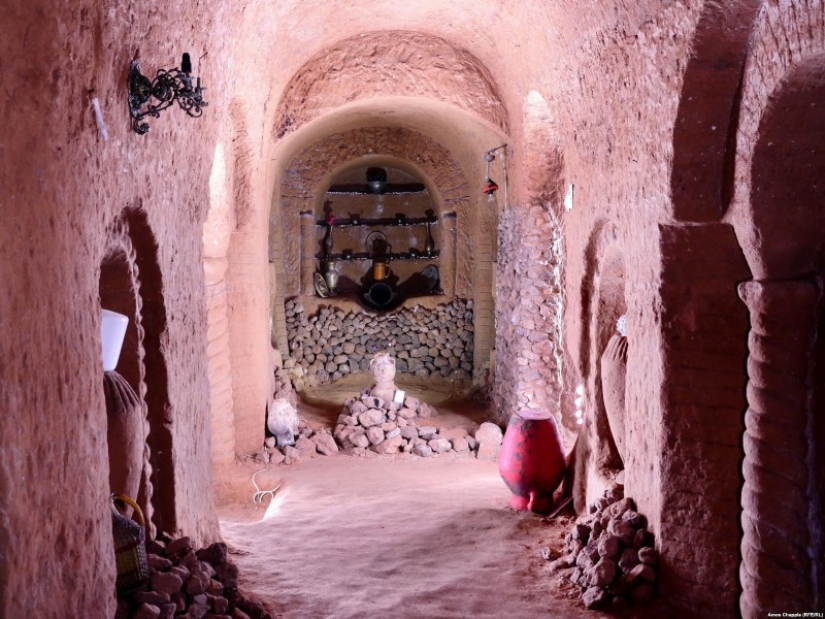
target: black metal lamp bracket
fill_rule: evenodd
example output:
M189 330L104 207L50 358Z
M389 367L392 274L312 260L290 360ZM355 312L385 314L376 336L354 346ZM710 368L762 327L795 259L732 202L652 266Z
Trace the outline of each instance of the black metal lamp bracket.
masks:
M161 112L176 103L191 117L200 117L208 103L203 100L203 88L199 77L194 88L191 73L191 62L188 54L184 54L182 69L175 68L170 70L160 69L153 81L141 73L139 64L135 59L131 63L128 78L128 102L132 123L132 129L140 135L149 132L149 124L141 121L147 116L158 118Z

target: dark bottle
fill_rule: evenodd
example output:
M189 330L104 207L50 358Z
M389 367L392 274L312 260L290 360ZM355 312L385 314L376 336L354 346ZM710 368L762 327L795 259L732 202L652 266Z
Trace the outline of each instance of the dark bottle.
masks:
M332 230L335 219L334 215L330 214L327 220L327 229L322 243L323 249L323 258L324 260L328 259L332 252L333 246Z
M435 242L432 236L430 228L431 224L428 221L426 225L427 229L426 237L424 245L424 251L425 255L430 256L432 255L435 249Z

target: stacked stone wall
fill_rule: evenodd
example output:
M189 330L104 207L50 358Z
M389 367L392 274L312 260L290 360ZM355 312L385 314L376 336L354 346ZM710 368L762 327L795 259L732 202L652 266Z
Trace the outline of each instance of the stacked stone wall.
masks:
M493 398L501 418L507 418L520 409L546 409L558 415L562 384L562 355L563 294L562 285L563 245L562 230L553 212L537 206L527 209L508 209L501 217L496 322L496 373L493 390Z
M474 331L473 324L473 302L457 299L429 310L417 306L383 314L377 314L355 310L346 312L333 306L322 306L313 315L307 315L298 298L288 300L285 305L290 357L285 360L285 366L295 381L307 386L332 383L350 374L368 370L370 360L377 351L388 351L396 357L396 372L421 377L436 377L466 382L471 380L473 368Z

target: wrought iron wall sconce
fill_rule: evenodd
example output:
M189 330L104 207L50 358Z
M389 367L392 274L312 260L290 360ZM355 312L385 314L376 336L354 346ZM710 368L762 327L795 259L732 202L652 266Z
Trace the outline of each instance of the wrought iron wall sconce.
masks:
M153 81L142 74L137 59L131 62L128 78L128 101L132 123L132 129L139 134L145 134L150 130L147 122L141 122L145 116L159 117L160 113L175 103L191 117L200 117L208 103L202 99L203 89L199 76L193 89L192 65L189 53L184 53L180 69L176 68L169 70L159 69Z

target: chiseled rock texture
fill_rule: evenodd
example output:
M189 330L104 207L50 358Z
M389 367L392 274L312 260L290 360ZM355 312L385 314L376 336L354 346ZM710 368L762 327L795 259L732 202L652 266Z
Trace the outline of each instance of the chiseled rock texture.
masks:
M807 297L792 338L770 291L806 279L819 295L825 234L823 171L825 22L822 2L613 0L506 3L478 0L300 2L296 0L218 0L192 7L161 2L12 0L4 6L0 40L3 82L0 169L0 544L0 616L112 617L116 609L109 506L109 464L99 336L101 306L126 314L131 322L118 371L142 401L148 429L140 499L150 516L150 531L190 536L199 547L217 540L211 461L224 464L262 449L264 405L272 392L272 369L290 354L284 300L311 293L300 276L301 212L323 210L318 199L332 175L366 161L399 166L424 178L441 217L455 212L455 296L473 302L472 381L486 381L503 417L522 407L558 410L566 447L578 440L575 462L579 504L592 503L616 472L601 423L600 360L618 315L628 315L624 475L627 491L643 507L660 552L659 590L683 616L760 618L779 589L808 611L825 585L821 523L825 432L818 409L822 359L820 299ZM124 80L135 57L148 77L178 65L182 51L189 51L210 103L199 120L175 107L152 119L148 136L130 131ZM772 581L769 565L783 565L789 546L758 545L762 530L783 516L780 505L795 505L794 552L813 561ZM501 189L484 196L485 152L504 144L488 170ZM787 458L771 454L765 436L785 429ZM574 414L578 387L585 413L579 428ZM91 98L99 102L106 135L97 127ZM426 438L418 436L412 450L433 453Z

